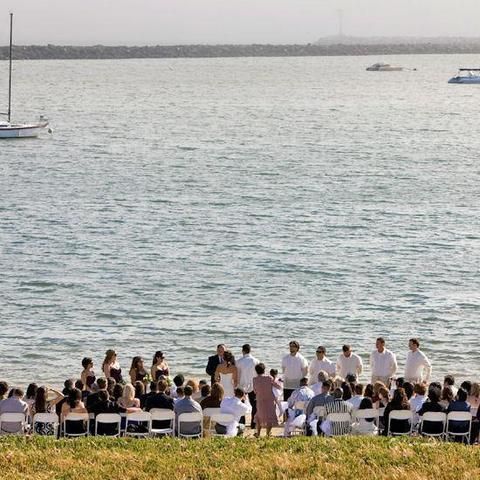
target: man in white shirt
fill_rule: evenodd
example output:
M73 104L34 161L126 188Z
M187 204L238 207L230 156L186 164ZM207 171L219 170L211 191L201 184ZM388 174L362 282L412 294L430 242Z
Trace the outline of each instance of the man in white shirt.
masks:
M12 396L0 401L0 414L7 413L21 413L25 417L28 411L28 407L26 403L22 400L24 393L20 388L14 388L13 391ZM2 422L1 427L2 433L18 433L22 431L22 423L16 422Z
M249 344L244 344L242 347L242 352L243 356L236 363L237 369L238 371L239 387L243 389L248 396L249 402L252 408L251 421L251 428L254 429L255 425L254 419L256 412L256 396L253 390L253 379L256 375L255 366L260 362L250 354L251 348ZM245 423L245 419L241 418L241 423Z
M217 423L215 428L218 433L233 437L238 435L242 435L246 425L240 424L240 419L252 411L251 406L245 403L246 396L244 390L240 388L236 388L234 392L234 397L228 397L223 399L220 405L220 413L231 414L235 417L233 421L225 424Z
M371 379L371 383L373 384L378 381L382 382L388 389L391 379L396 372L398 367L395 355L392 352L385 348L385 340L380 336L376 341L376 350L370 355Z
M326 349L322 346L318 346L316 350L316 358L311 361L309 367L309 385L312 385L318 381L318 373L321 371L325 371L331 376L335 376L335 364L329 360L326 356Z
M336 371L337 375L345 379L349 374L356 376L357 380L362 372L363 368L363 364L361 358L357 355L353 353L350 345L343 345L342 349L343 353L338 357L336 365Z
M300 387L293 392L289 398L288 403L288 416L284 426L284 436L287 437L295 430L295 427L303 425L306 419L305 411L310 400L314 397L314 393L308 386L308 378L305 377L300 380ZM298 408L297 410L298 403L303 403L303 408Z
M287 401L295 389L300 388L300 380L307 375L308 369L308 362L300 353L299 355L300 346L297 341L290 341L289 346L290 353L282 358L282 369L284 377L284 401Z
M410 350L407 355L405 370L405 380L413 384L424 382L428 384L430 380L432 367L430 362L426 355L419 349L420 344L417 338L413 338L409 340L409 348Z

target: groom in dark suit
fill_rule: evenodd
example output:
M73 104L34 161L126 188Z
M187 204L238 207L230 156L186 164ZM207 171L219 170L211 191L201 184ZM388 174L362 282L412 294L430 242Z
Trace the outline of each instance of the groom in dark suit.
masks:
M215 383L215 373L216 369L219 364L223 363L223 357L225 350L225 345L220 343L217 347L217 354L209 357L208 362L206 368L206 372L211 378L211 384Z

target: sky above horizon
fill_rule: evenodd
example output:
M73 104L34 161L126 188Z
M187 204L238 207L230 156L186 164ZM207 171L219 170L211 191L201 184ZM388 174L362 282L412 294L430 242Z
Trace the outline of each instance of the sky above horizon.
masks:
M339 10L343 11L343 33L352 36L479 36L480 0L460 0L456 3L449 0L133 0L2 0L0 6L0 45L8 44L8 14L11 10L15 15L15 44L70 44L74 45L115 44L140 45L149 44L236 43L309 43L325 36L336 35L339 31Z

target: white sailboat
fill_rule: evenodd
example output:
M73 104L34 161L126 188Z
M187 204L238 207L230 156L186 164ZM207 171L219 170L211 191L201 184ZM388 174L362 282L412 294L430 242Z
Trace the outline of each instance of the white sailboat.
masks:
M0 139L11 138L34 138L39 136L42 131L48 128L49 122L45 117L41 116L38 121L27 124L11 123L11 117L12 111L11 107L12 99L12 64L13 42L13 14L10 12L10 35L9 58L9 77L8 100L8 109L7 113L0 113L0 115L3 115L7 117L7 121L0 121ZM50 133L52 130L48 129Z

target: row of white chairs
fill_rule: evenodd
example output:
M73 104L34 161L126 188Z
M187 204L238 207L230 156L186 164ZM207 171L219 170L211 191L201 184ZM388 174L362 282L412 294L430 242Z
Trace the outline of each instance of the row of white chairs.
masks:
M94 421L94 431L95 435L102 431L102 427L109 425L109 433L105 436L118 437L122 435L136 437L147 437L160 435L175 436L175 413L167 409L153 409L149 412L136 412L128 414L103 413L96 416L86 413L71 413L65 417L62 426L56 413L39 413L35 414L29 426L26 416L22 413L3 413L0 417L0 434L21 434L30 433L37 436L43 425L50 425L51 434L58 438L61 427L63 437L80 437L90 435L89 421ZM215 423L226 425L234 421L234 415L221 413L219 408L210 408L201 412L183 413L178 416L178 436L186 438L201 437L205 434L212 436L224 436L215 430ZM198 425L198 433L188 435L182 427L185 423ZM69 428L69 422L83 422L84 428L76 432ZM169 423L167 428L152 428L153 422L161 422ZM2 424L8 424L10 428L6 432L2 428ZM125 424L122 430L122 416L125 416ZM207 427L204 432L204 418ZM140 423L144 428L138 429Z

